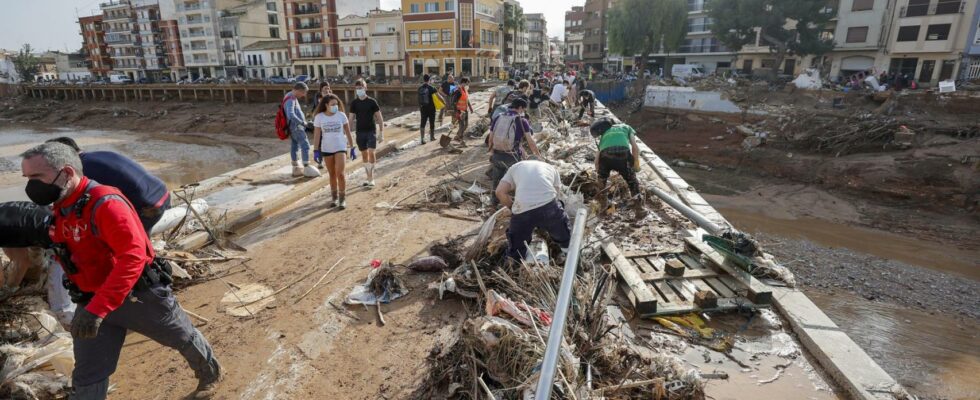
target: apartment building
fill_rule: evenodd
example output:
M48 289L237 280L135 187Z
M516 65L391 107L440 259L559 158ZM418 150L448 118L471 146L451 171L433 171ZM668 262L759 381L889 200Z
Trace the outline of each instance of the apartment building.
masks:
M404 45L402 29L402 13L398 10L391 11L377 10L371 10L368 15L369 24L368 29L369 33L368 42L368 63L373 68L371 72L375 77L405 76L404 53Z
M582 26L583 37L582 44L584 49L582 53L582 64L583 68L590 68L600 71L604 70L608 55L607 24L607 17L609 9L613 6L615 0L586 0L585 4L583 8L584 16Z
M583 24L586 16L583 6L575 6L570 10L565 12L565 21L564 32L565 44L564 61L567 68L575 70L583 70L583 65L584 28Z
M894 2L886 0L840 0L835 26L831 30L835 49L826 58L830 65L829 74L833 77L848 77L855 74L868 73L876 73L887 69L887 57L885 49L887 44L887 30L894 12ZM818 61L807 66L819 67L820 61Z
M139 62L141 66L140 70L137 74L137 78L147 78L151 81L159 81L161 77L171 75L170 67L164 44L163 35L160 28L161 12L159 4L155 3L134 3L134 10L136 17L134 35L138 35L139 50L138 54L141 58Z
M92 78L92 74L87 67L87 57L81 53L69 53L53 52L56 66L57 75L57 79L65 81L73 81L86 80Z
M980 4L974 7L971 32L967 35L967 41L963 55L963 61L960 76L963 79L980 79Z
M263 79L275 76L288 78L293 76L292 72L288 41L280 39L273 39L271 40L259 41L244 47L242 50L245 62L246 77L250 79Z
M549 70L558 69L564 65L564 43L561 39L556 36L549 39Z
M503 37L500 26L503 22L503 0L450 0L446 1L402 0L402 4L407 68L414 77L429 74L439 75L451 72L463 76L496 77L502 69L501 52Z
M337 12L335 0L318 1L306 0L284 0L284 14L286 20L287 38L290 48L290 57L293 61L294 75L307 75L317 78L329 76L337 76L339 72L339 45L337 41Z
M142 47L134 8L131 0L112 0L99 5L103 16L103 28L105 32L105 39L112 62L113 70L124 74L134 80L138 79L140 72L143 68Z
M57 58L57 53L53 52L45 52L38 57L39 64L38 65L38 69L34 77L34 81L49 81L58 79Z
M528 45L529 59L528 63L529 69L533 72L540 72L549 68L550 62L550 58L549 39L547 35L547 24L543 14L536 13L525 14L525 26L528 33Z
M159 22L160 37L164 48L164 52L166 56L166 63L169 68L170 76L171 81L175 82L187 75L186 68L184 61L183 48L181 44L180 31L177 20L171 19L161 19Z
M221 58L225 76L243 78L248 77L244 48L258 42L279 39L279 19L277 11L270 13L269 8L278 9L277 3L265 0L220 0L218 4L219 28L218 41L222 56Z
M180 40L187 77L191 79L206 77L225 77L225 71L223 65L223 54L219 46L219 21L217 0L173 0L175 4L175 15L180 32Z
M960 1L940 0L898 0L898 6L890 27L885 32L888 38L888 70L905 74L914 79L922 86L931 86L940 81L957 77L962 55L966 51L967 37L976 24L974 17L977 6L977 0Z
M354 15L349 15L341 18L337 22L338 28L340 56L340 63L343 69L343 75L348 76L360 76L369 75L368 52L368 43L369 21L366 16Z
M109 50L105 40L105 33L102 22L104 17L100 14L79 18L80 31L83 41L82 48L82 52L86 59L86 65L92 76L99 77L107 77L112 68L111 58L109 56Z

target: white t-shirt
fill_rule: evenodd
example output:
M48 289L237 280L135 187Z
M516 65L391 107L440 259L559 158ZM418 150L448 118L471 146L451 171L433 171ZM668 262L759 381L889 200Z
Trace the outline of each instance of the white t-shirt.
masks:
M561 185L560 176L556 168L545 162L534 160L519 161L507 170L500 182L507 182L515 187L515 193L514 202L511 208L513 214L518 214L533 210L549 203L557 198Z
M567 89L564 84L559 83L559 84L554 85L553 90L550 97L552 101L557 102L555 103L560 103L567 94Z
M334 153L343 151L347 151L347 139L345 133L344 126L349 124L347 116L343 113L339 111L331 116L321 112L314 117L314 126L321 129L321 141L320 146L321 152L328 153Z

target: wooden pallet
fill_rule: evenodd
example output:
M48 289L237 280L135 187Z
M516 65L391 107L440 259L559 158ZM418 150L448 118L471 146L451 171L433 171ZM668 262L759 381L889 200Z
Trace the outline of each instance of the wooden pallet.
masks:
M622 254L614 244L608 242L603 244L603 249L620 276L621 287L637 313L642 317L646 317L697 312L734 310L741 308L752 308L765 307L769 302L753 302L749 297L760 298L761 290L758 286L754 296L750 287L734 277L730 273L713 262L701 263L699 253L647 254ZM694 300L698 292L715 296L718 302L713 306L700 307ZM667 262L683 269L683 274L678 277L667 273Z

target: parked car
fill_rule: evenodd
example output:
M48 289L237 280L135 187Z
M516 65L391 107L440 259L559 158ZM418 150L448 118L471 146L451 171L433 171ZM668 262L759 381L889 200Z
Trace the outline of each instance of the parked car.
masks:
M303 82L305 83L310 80L310 79L309 75L298 75L288 81L291 83L299 82Z
M267 77L266 81L271 84L286 84L290 83L290 79L285 78L280 76L272 76L268 78Z
M703 66L699 64L674 64L671 69L671 74L673 77L686 78L698 78L706 76L705 70Z
M154 82L149 78L147 77L141 77L143 78L140 78L136 81L140 84L149 84Z
M113 74L109 76L109 83L114 84L132 84L133 80L126 75L122 74Z
M162 83L172 83L172 81L170 77L168 76L164 76L160 78L159 82Z

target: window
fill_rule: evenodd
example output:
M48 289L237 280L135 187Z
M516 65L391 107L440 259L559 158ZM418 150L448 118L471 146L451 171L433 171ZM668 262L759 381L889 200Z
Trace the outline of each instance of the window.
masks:
M423 45L430 44L439 44L439 30L423 30L421 33L421 41Z
M437 2L431 2L429 3L425 3L425 12L438 12L439 10L439 3Z
M935 60L923 60L921 70L920 68L919 82L931 82L935 67Z
M277 7L275 2L270 2L266 3L268 12L269 11L277 11Z
M441 33L442 37L442 43L445 44L450 44L452 40L451 30L449 29L442 29Z
M356 28L355 31L355 37L359 37L358 38L365 36L363 34L363 30L360 28Z
M351 30L349 29L345 29L344 32L344 38L350 38L351 36Z
M375 41L374 43L373 41L372 50L374 55L380 55L381 53L381 46L380 42Z
M444 7L445 11L454 11L454 0L447 0L449 1L445 1L445 3Z
M928 41L932 41L947 40L950 30L951 24L938 24L936 25L929 25L927 29L926 40Z
M897 41L902 42L917 41L920 28L917 24L913 26L900 26L898 33Z
M473 25L473 16L472 9L473 5L468 3L464 3L459 5L459 9L460 7L461 20L460 26L462 30L471 30ZM465 41L462 43L465 45Z
M944 60L941 67L939 78L940 81L944 81L953 78L953 72L956 66L957 60Z
M874 0L853 0L852 8L851 11L862 11L869 10L873 9L874 5Z
M846 43L862 43L866 42L869 27L865 26L863 27L849 27L847 31Z
M409 33L409 40L410 44L415 45L419 44L419 32L415 30L411 30Z
M410 7L410 13L418 13L419 11L419 5L417 4L411 4Z
M903 17L923 16L927 15L929 7L930 0L909 0L908 5L905 9Z
M271 25L278 25L278 14L268 14L268 23Z

